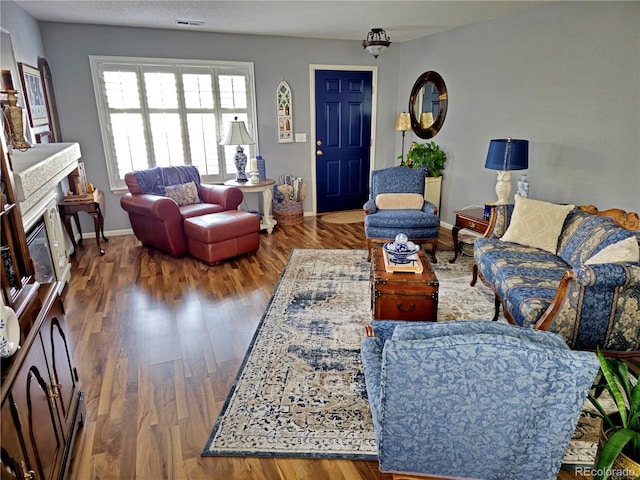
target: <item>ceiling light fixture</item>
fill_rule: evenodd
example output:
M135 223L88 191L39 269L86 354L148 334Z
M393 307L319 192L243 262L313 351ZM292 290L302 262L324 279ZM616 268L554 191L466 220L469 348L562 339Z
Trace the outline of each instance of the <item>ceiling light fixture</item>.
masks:
M387 48L388 48L391 43L390 39L382 28L372 28L368 34L366 39L362 43L363 48L375 58Z

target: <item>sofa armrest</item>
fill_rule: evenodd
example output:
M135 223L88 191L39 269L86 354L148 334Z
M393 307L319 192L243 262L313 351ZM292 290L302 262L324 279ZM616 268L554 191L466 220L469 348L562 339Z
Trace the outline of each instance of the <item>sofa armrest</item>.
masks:
M569 309L575 314L580 315L567 300L571 295L581 297L581 293L585 288L603 291L609 290L613 291L618 289L632 291L640 288L640 263L624 263L616 264L612 263L581 267L577 269L565 271L553 300L547 309L536 322L534 328L538 330L547 330L552 324L561 311Z
M452 337L456 335L469 336L482 334L493 335L501 337L512 337L531 344L537 344L561 350L568 348L564 340L560 335L550 332L546 332L494 322L488 322L484 320L464 320L432 323L412 322L399 326L393 333L393 340L425 340L432 341L441 337Z
M494 206L491 210L491 215L488 229L485 233L485 237L501 238L503 236L509 225L515 204L501 204Z
M371 214L376 213L377 209L377 207L374 199L369 199L363 206L364 211L365 209L365 214Z
M388 340L392 338L397 327L402 326L406 326L417 323L413 321L383 320L373 320L370 325L370 332L372 329L372 335L368 336L374 336L380 339L383 345ZM422 322L418 322L418 323L422 324ZM433 322L429 322L430 324Z
M199 197L205 203L221 205L225 210L236 210L243 200L243 193L239 188L231 186L219 185L210 185L200 184Z
M432 203L426 200L425 199L422 209L423 212L428 213L435 215L437 215L437 207Z
M365 378L368 399L371 407L374 421L374 425L378 426L381 420L380 411L382 392L382 365L383 345L381 340L376 337L364 337L361 344L361 357Z
M135 194L127 193L120 199L121 207L127 212L132 214L150 217L158 219L169 219L173 218L180 219L181 215L177 203L173 200L167 197L149 194Z
M640 263L608 263L580 267L575 269L575 280L580 286L590 287L594 286L604 288L612 288L620 286L635 286L640 285Z

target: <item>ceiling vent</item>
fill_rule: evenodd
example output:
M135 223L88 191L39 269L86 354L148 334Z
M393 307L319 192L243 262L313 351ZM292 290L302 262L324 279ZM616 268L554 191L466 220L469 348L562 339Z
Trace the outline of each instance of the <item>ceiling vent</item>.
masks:
M177 25L192 26L201 26L205 23L204 21L188 20L183 20L177 19L176 22Z

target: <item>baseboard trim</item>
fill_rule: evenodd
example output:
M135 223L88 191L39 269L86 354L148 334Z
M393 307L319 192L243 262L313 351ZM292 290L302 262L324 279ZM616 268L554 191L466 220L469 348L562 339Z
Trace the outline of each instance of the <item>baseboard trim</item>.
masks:
M118 230L112 230L104 232L105 237L110 238L108 237L115 236L120 236L133 234L133 229L120 229ZM83 238L95 238L96 236L94 231L89 232L83 232L82 234ZM76 240L79 240L79 236L76 234Z

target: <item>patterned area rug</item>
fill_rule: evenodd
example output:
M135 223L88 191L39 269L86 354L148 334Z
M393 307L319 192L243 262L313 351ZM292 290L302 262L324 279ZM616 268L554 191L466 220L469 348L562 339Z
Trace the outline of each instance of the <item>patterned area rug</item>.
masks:
M206 456L247 456L376 459L376 446L359 353L364 326L371 320L369 275L370 267L364 250L294 250L258 327L242 366L202 453ZM438 313L439 321L458 319L491 319L493 315L493 293L479 282L474 288L470 287L471 258L462 255L452 266L442 254L439 262L433 265L440 283ZM595 455L592 434L600 425L590 418L578 427L565 461L567 465L588 465Z

